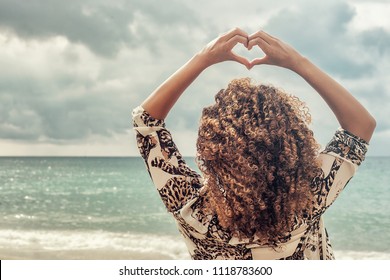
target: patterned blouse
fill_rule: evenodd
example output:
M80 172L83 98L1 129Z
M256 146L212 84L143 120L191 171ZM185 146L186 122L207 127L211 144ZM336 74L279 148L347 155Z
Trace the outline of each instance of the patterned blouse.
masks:
M349 181L364 158L368 145L364 140L342 129L337 130L332 139L319 156L322 163L322 174L313 180L313 187L315 191L314 202L315 210L311 220L297 226L291 233L291 237L287 242L281 243L277 248L258 243L254 240L239 240L221 227L215 215L205 215L204 210L204 199L200 191L203 185L203 177L188 166L181 155L172 139L170 132L166 129L164 121L152 118L142 107L136 107L133 112L133 122L136 133L137 143L140 153L144 160L150 176L168 211L172 214L176 221L192 259L335 259L322 218L322 214L334 201Z

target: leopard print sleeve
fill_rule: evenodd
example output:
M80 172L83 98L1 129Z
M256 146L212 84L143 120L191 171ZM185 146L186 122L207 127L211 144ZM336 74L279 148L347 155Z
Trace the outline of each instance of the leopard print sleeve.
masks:
M138 107L133 110L133 124L136 135L138 149L146 164L147 170L163 201L169 212L174 212L180 209L189 201L197 196L202 185L202 177L188 166L177 148L173 140L170 132L166 129L164 120L155 119L151 116L142 107Z
M365 155L367 151L368 147L368 143L361 138L341 128L336 131L336 132L332 140L329 142L324 151L324 153L332 154L336 156L344 159L356 165L360 165L363 160L365 159Z
M368 147L368 143L359 137L354 135L346 130L339 128L333 137L319 157L322 165L322 173L314 179L312 186L315 196L315 211L319 217L331 204L332 204L354 175L358 167L365 158Z

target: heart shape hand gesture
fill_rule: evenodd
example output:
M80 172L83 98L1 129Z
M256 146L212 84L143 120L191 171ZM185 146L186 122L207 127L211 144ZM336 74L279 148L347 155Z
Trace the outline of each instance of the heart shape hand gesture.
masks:
M238 28L236 28L222 35L211 42L200 53L205 55L206 66L209 66L221 62L229 60L238 62L244 65L249 69L256 65L265 64L278 66L294 70L298 60L302 57L297 51L287 44L263 31L259 31L249 36L246 32ZM249 50L257 46L266 54L262 57L256 58L251 61L244 57L234 52L233 49L237 44L241 44Z

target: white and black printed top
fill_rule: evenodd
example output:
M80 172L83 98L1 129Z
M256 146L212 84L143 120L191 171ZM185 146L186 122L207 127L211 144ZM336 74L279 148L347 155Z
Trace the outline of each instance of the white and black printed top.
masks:
M313 180L313 189L315 193L313 204L315 210L310 220L298 225L291 233L291 238L286 242L282 243L276 248L269 245L257 243L255 238L250 242L246 240L238 240L220 226L216 216L204 214L204 199L200 191L204 184L202 176L190 168L184 160L172 139L170 132L166 129L164 121L152 118L142 107L138 107L133 110L133 122L139 150L145 162L151 178L158 191L165 206L177 221L178 228L183 237L192 259L335 259L322 218L322 214L334 201L352 177L364 158L368 145L364 140L342 129L337 130L332 139L319 156L322 163L322 174Z

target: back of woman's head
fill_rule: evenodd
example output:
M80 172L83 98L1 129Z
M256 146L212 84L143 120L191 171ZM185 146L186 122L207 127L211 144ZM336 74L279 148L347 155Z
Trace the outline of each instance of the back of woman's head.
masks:
M307 108L299 99L271 86L251 84L250 79L238 79L232 81L226 90L221 90L216 96L214 105L204 108L200 124L197 143L198 159L207 182L205 194L209 200L208 208L216 214L221 225L240 238L256 236L265 243L276 243L283 240L296 223L310 216L312 199L311 182L319 170L316 159L318 151L318 146L308 125L310 118Z

